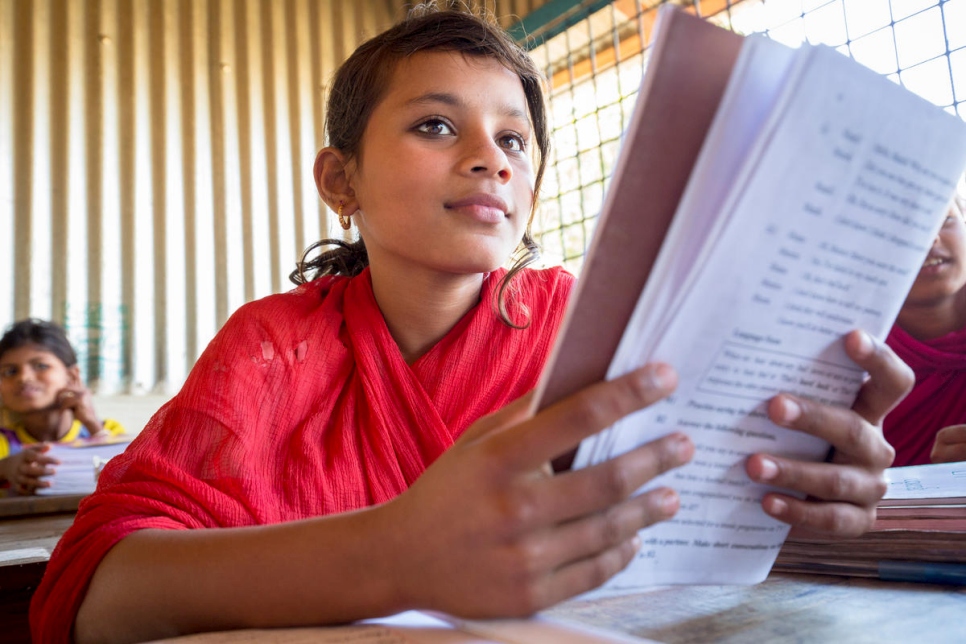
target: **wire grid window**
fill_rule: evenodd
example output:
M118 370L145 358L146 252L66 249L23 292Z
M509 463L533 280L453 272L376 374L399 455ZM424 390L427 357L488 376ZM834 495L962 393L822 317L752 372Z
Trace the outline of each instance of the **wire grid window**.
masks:
M561 264L578 274L600 210L607 183L616 160L622 134L629 120L647 62L658 6L667 1L615 0L530 51L551 82L549 100L554 146L541 193L541 204L533 225L534 236L542 246L545 265ZM760 33L794 48L805 42L831 46L966 121L966 0L691 0L673 3L713 23L742 34Z

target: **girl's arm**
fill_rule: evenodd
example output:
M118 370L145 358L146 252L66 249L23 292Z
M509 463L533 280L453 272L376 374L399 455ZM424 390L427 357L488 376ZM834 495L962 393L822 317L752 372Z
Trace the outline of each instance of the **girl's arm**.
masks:
M91 391L81 384L76 384L61 391L58 395L58 401L62 409L71 409L75 419L80 421L88 430L90 436L94 437L105 431L102 422L95 411Z
M529 418L526 398L474 424L409 490L386 504L358 512L265 527L171 532L145 531L126 537L100 562L76 620L77 641L147 639L200 630L345 622L411 608L436 609L467 617L524 616L599 585L630 562L638 545L636 531L673 515L679 504L675 492L660 488L636 497L629 496L649 479L689 460L694 449L688 438L675 433L597 466L552 476L547 462L622 416L668 395L675 379L668 367L650 366L612 382L597 384ZM836 448L833 463L807 463L761 454L749 457L746 468L752 479L810 494L806 501L782 494L767 494L762 504L768 513L802 529L840 536L857 535L872 526L876 504L886 489L882 470L892 462L893 450L883 439L878 423L912 385L911 371L884 345L872 342L865 334L853 333L846 340L847 353L870 374L852 410L841 410L782 395L772 401L768 413L779 424L826 438Z
M94 574L74 625L78 642L143 640L212 629L339 623L413 608L436 609L471 617L526 615L596 586L623 568L637 551L637 530L675 514L678 504L677 494L665 488L630 497L647 480L690 459L694 448L684 436L675 433L601 465L552 477L548 461L630 412L653 403L671 393L677 379L669 367L652 366L611 382L596 385L530 418L527 398L477 422L402 495L383 505L350 513L261 527L183 531L146 530L129 535L108 552Z

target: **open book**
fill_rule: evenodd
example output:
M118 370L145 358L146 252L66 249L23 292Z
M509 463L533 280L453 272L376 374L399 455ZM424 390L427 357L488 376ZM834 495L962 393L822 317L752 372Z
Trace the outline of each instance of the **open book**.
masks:
M575 468L603 461L679 428L689 434L698 448L692 463L652 481L645 489L668 484L679 492L683 504L676 518L641 532L643 547L632 564L597 593L632 592L655 584L756 583L767 575L789 528L764 514L759 503L768 488L749 481L743 469L746 456L759 451L821 461L829 446L816 438L774 426L765 415L765 402L781 390L841 407L851 405L865 375L844 353L842 336L858 327L883 340L893 322L939 228L966 161L966 124L828 47L807 46L794 50L759 36L742 38L669 6L660 12L653 52L583 272L536 399L541 408L594 381L619 376L649 361L665 361L677 368L681 382L673 397L628 417L580 445Z

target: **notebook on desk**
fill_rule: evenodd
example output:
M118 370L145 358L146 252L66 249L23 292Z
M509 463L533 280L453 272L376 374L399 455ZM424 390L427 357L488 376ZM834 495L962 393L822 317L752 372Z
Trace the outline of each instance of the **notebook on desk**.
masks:
M51 483L50 487L38 489L35 495L17 495L8 489L0 491L0 517L24 516L28 515L77 511L80 500L94 491L100 471L109 459L124 451L132 438L126 434L104 441L79 441L63 444L52 444L48 454L60 461L53 476L47 478Z

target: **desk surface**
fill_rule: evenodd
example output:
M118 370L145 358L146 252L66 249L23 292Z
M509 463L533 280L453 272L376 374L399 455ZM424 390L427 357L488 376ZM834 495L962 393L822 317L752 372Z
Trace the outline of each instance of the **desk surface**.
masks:
M62 513L20 517L5 517L0 520L0 555L9 555L5 558L10 559L9 554L22 550L41 548L46 549L48 553L52 551L60 537L74 521L74 513ZM0 557L1 562L5 557Z
M621 635L629 635L647 642L681 643L780 644L784 643L847 644L928 642L932 644L963 642L966 631L966 589L824 576L775 574L761 584L750 587L720 586L667 588L648 593L582 602L570 601L544 613L545 617L614 633L621 641ZM165 640L163 644L291 644L356 642L370 644L477 644L498 642L520 644L543 643L599 644L599 639L561 633L550 640L521 623L473 623L475 630L459 633L375 627L364 633L360 627L288 629L210 633Z
M966 640L966 588L826 576L773 574L764 583L748 587L720 586L667 588L649 593L583 602L568 602L547 611L548 615L671 644L689 642L755 643L764 642L931 642L961 642Z
M73 521L74 513L29 516L17 518L8 517L0 518L0 625L0 644L29 642L28 608L31 596L39 583L46 567L46 562L60 537Z

